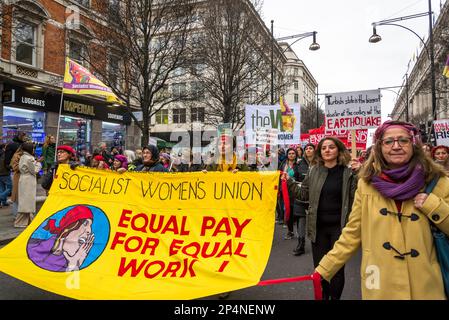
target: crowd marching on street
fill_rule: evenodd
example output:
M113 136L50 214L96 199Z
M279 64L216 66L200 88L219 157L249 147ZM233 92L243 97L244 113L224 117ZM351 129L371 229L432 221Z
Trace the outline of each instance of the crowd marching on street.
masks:
M50 190L56 170L60 164L68 164L74 170L80 166L121 173L130 171L143 172L189 172L228 171L237 174L241 171L255 172L272 170L273 161L277 161L280 173L277 205L274 213L276 222L285 228L284 240L292 241L291 250L296 257L305 254L306 240L311 242L314 271L322 278L323 299L340 299L345 285L344 265L361 246L362 252L362 298L367 299L445 299L442 275L438 264L430 227L431 223L449 235L449 147L423 144L420 139L419 130L409 122L387 121L376 129L372 146L366 150L360 151L357 158L352 158L349 149L335 137L325 137L318 144L294 145L279 149L276 158L263 148L249 147L242 163L235 151L235 140L231 135L221 139L216 154L210 154L203 161L200 155L189 154L187 160L168 150L160 150L152 144L136 150L123 150L117 147L108 149L106 143L100 143L94 151L82 159L76 157L76 152L70 145L57 145L54 135L47 135L41 158L35 157L35 146L22 131L10 143L0 145L0 206L12 206L15 228L27 228L36 213L36 188L38 182L46 191ZM364 275L372 265L382 272L379 279L371 281L373 288L367 287ZM423 189L436 178L436 190L426 194ZM284 182L287 186L287 194L281 186Z

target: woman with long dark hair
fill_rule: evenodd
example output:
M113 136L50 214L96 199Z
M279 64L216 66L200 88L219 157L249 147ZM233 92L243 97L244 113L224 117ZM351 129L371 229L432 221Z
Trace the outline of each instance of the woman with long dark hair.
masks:
M300 188L292 179L288 179L289 189L294 192L299 200L308 202L307 229L307 236L312 242L312 251L314 266L317 267L320 260L333 246L339 237L342 229L346 224L352 205L354 194L357 184L357 180L349 166L350 156L344 144L338 139L331 137L326 137L319 142L316 152L317 165L311 168ZM323 299L340 299L343 289L345 280L344 275L344 268L341 268L330 282L322 281ZM285 174L284 179L289 178Z

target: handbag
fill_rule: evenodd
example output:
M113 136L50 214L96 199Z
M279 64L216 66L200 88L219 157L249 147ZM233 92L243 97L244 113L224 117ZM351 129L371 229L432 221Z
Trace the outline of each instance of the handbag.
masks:
M438 260L441 269L446 297L449 297L449 239L447 235L441 231L430 221L430 225ZM425 194L430 194L433 190L439 179L439 177L436 177L428 184L425 190Z

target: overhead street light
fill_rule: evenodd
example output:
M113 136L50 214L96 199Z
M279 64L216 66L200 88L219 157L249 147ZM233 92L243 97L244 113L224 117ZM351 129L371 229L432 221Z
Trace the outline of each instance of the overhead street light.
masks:
M384 20L372 23L373 29L373 33L369 39L369 43L376 43L382 40L381 36L377 34L376 27L384 25L395 26L400 27L411 32L416 36L417 36L424 46L430 62L431 89L432 105L432 116L433 120L437 120L436 105L435 70L434 56L433 33L433 28L432 17L433 13L431 7L431 0L428 0L428 11L423 13ZM429 20L429 33L428 46L426 43L416 32L409 28L402 25L395 23L400 21L407 20L422 17L427 16Z
M313 37L312 45L311 43L308 50L315 51L320 49L320 45L316 41L316 37L317 31L308 32L295 35L278 38L274 39L273 28L274 20L271 20L271 32L273 43L272 41L271 56L271 103L273 106L275 102L274 99L274 41L283 41L291 39L297 39L293 43L289 44L282 52L282 54L286 52L293 45L297 42L308 37Z
M377 33L376 26L373 26L373 35L369 38L369 42L372 43L376 43L381 41L382 40L381 35L380 37Z

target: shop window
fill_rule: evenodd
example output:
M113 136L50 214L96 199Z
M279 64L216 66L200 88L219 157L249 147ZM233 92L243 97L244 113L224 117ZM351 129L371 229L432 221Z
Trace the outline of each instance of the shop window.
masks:
M186 123L186 109L173 109L173 123L178 123L176 124L182 123Z
M86 152L91 152L91 120L66 116L62 116L60 119L60 124L59 145L69 145L73 147L77 152L77 156L82 159L85 156Z
M36 27L34 24L24 21L19 21L16 28L16 61L27 64L32 66L36 66Z
M160 110L156 112L155 116L156 120L156 124L168 124L168 110L166 109L162 110Z
M34 111L23 109L13 108L5 106L4 105L3 112L2 142L5 143L11 142L13 138L17 135L18 131L22 131L26 132L28 137L34 142L39 144L43 144L45 137L45 112Z
M110 151L112 147L116 147L119 151L125 149L126 126L122 124L111 123L107 122L102 122L102 142L105 142L108 148L108 151Z

